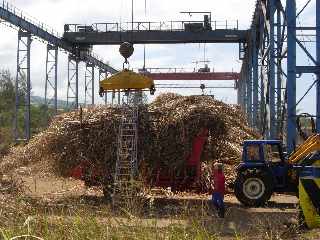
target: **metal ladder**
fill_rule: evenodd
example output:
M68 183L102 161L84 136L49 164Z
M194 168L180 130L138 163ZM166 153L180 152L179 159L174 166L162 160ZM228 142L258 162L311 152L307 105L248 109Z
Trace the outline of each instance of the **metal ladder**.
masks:
M122 114L119 126L119 132L117 142L117 155L116 168L114 178L114 188L112 201L114 205L124 206L131 200L134 195L133 186L133 182L138 172L137 150L138 136L138 107L134 106L124 105L122 109Z

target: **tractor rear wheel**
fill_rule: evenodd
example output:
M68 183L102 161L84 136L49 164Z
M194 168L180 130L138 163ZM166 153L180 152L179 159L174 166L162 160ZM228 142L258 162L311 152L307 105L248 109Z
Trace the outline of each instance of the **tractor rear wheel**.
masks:
M237 198L243 205L251 207L257 207L262 205L266 203L270 199L273 192L273 183L271 175L267 172L262 170L256 169L249 169L239 173L235 182L234 189L235 194Z

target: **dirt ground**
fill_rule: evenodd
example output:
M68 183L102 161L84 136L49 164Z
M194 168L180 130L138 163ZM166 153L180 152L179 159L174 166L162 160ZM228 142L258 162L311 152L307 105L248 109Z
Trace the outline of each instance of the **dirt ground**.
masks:
M302 235L296 232L297 218L297 198L293 196L275 194L271 199L266 206L259 208L246 208L239 203L233 194L229 194L225 196L226 211L226 215L224 219L219 218L209 202L210 195L206 194L201 195L192 193L173 193L167 189L152 189L144 198L146 199L142 215L139 215L139 221L130 221L134 217L130 213L122 214L113 213L110 215L111 204L104 199L101 189L97 188L86 188L82 181L78 181L73 179L59 178L50 175L37 173L29 168L24 167L16 170L16 174L21 180L23 184L28 203L37 210L37 214L49 216L50 221L55 222L62 218L65 219L87 213L94 217L97 222L102 224L106 223L116 226L120 222L126 226L136 225L147 227L151 225L160 228L165 228L176 225L188 227L192 222L191 218L199 220L207 231L216 232L220 239L320 239L320 233L317 231L312 231L302 232Z
M224 219L218 218L215 212L210 206L210 195L201 195L189 193L173 193L168 190L154 189L148 195L148 199L150 207L138 223L147 226L155 222L158 227L167 227L173 224L188 225L189 221L179 216L187 210L198 209L198 213L204 223L212 228L219 233L220 239L234 239L234 236L244 236L244 239L260 239L252 233L257 232L267 232L285 236L287 232L291 232L293 224L296 224L297 210L297 198L293 196L275 194L265 207L257 208L246 208L242 206L232 194L226 196L225 200L227 211ZM109 209L110 204L105 201L101 190L96 188L85 188L83 182L71 179L59 178L48 176L31 176L26 169L20 169L19 175L22 175L22 179L28 196L36 203L38 211L49 212L52 220L61 217L62 212L69 212L75 209L80 209L84 212L90 212L96 217L97 221L102 223L106 221L110 222L110 217L105 215L103 209ZM126 222L126 216L122 216L114 215L110 223L116 225L119 221ZM286 239L299 239L290 237Z

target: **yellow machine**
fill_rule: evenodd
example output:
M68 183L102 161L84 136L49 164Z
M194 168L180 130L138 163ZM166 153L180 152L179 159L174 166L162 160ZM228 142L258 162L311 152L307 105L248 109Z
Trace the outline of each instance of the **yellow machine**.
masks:
M144 90L149 89L151 94L153 95L155 91L154 81L150 78L144 75L136 73L127 69L124 69L124 70L111 76L100 82L100 89L99 93L101 96L104 92L115 91L122 91L126 92L127 91Z
M298 169L299 175L299 200L300 206L302 210L306 225L310 228L315 228L320 227L320 137L319 133L309 137L303 144L298 147L294 153L292 153L288 159L288 162L302 168Z
M320 168L311 168L308 170L302 171L299 181L299 201L303 214L306 225L310 228L320 228Z

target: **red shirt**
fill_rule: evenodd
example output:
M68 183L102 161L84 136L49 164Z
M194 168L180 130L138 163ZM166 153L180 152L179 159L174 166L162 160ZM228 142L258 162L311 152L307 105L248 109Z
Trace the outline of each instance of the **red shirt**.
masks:
M214 179L213 178L214 182L214 192L217 192L223 195L225 194L225 177L223 173L223 172L214 171L214 177L213 175Z

